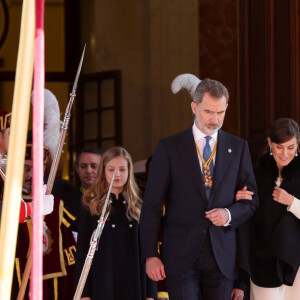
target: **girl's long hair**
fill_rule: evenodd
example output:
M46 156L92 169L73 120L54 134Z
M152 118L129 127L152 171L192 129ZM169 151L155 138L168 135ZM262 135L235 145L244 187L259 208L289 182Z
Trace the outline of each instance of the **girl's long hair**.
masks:
M105 168L107 163L113 159L117 157L122 157L127 160L128 166L128 178L123 188L122 194L125 199L127 204L126 215L128 219L133 219L139 221L140 216L141 204L142 202L139 196L139 189L134 177L133 168L133 164L131 158L129 154L124 148L120 147L112 147L105 152L102 156L98 172L98 176L94 184L84 193L83 198L83 205L89 208L92 215L101 215L102 210L108 192L109 186L105 176ZM107 208L107 212L111 210L111 205L109 201Z

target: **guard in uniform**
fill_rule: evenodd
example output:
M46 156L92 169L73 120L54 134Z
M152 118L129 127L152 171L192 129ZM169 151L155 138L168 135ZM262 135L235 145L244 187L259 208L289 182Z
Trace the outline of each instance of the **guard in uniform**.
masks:
M71 223L76 219L65 207L62 200L58 197L54 195L54 204L52 213L46 215L44 221L43 244L43 299L50 300L64 299L65 300L72 299L75 291L75 260L76 244L70 228ZM30 218L24 223L20 223L17 244L13 285L12 292L12 299L16 299L21 283L26 264L30 250L32 228L32 224ZM28 143L26 149L26 153L23 186L23 199L27 202L31 202L32 198L31 190L32 176L32 144ZM44 151L44 159L45 165L49 157L49 151L45 146ZM28 298L29 283L28 284L24 300Z

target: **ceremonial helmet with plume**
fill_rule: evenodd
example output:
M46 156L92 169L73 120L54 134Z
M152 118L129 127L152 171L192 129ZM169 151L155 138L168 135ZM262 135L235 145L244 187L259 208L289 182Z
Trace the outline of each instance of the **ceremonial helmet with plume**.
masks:
M194 94L197 87L201 81L199 78L192 74L186 73L176 76L175 78L172 82L171 87L172 92L175 94L177 93L183 88L187 89L193 100L194 98Z

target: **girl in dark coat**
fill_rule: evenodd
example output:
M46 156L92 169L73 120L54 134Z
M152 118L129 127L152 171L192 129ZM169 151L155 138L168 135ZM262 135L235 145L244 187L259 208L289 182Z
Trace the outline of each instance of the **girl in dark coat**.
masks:
M251 283L250 300L289 300L300 299L300 199L300 159L297 153L300 139L299 128L296 122L287 118L277 120L272 126L268 140L270 152L261 157L256 173L256 177L260 200L260 206L251 222L245 227L246 231L241 231L239 236L240 240L240 267L250 275ZM237 193L237 200L252 197L248 191L244 190ZM234 299L242 299L237 296L240 291L234 291Z
M78 239L76 263L76 274L78 282L89 247L89 243L93 232L96 228L113 175L116 169L116 173L111 192L111 197L108 205L109 217L104 227L99 243L98 249L95 253L93 261L81 299L104 300L138 300L153 299L155 296L155 284L147 279L144 267L140 262L139 237L139 221L141 204L141 200L138 195L138 188L134 178L132 161L128 153L124 148L119 147L115 147L108 150L103 154L99 168L99 172L98 177L94 185L87 190L83 197L83 202L84 206L81 211ZM147 281L149 288L146 292Z

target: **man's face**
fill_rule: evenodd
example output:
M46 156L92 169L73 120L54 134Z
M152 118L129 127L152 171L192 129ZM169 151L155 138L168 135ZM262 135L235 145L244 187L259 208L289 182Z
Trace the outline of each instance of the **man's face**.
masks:
M82 153L79 158L79 163L76 167L77 172L81 182L81 185L85 188L87 188L91 186L95 181L96 180L101 157L99 154L91 153Z
M9 138L10 132L10 128L9 128L5 129L6 130L0 132L0 153L3 155L7 155L8 149Z
M225 96L218 98L212 97L209 93L205 93L202 102L198 104L192 102L191 105L192 110L195 115L195 121L196 125L204 134L209 135L213 134L222 127L225 115L226 110L228 105Z
M33 168L33 160L29 159L27 160L25 160L24 168L23 183L23 191L27 193L28 195L32 195L32 186ZM46 165L44 165L43 168L43 172L45 172Z
M33 167L33 161L31 160L25 160L24 170L23 183L23 190L30 195L32 194L32 185Z

